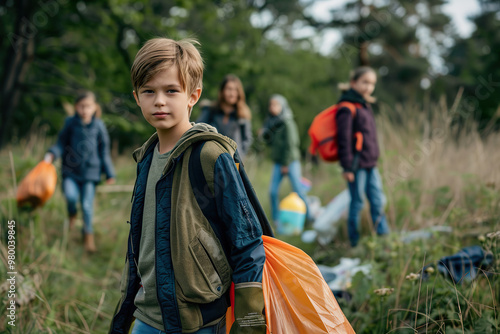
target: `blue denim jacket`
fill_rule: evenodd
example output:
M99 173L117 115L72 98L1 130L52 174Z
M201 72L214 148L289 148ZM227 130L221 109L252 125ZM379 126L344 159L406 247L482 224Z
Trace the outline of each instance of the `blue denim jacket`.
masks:
M63 178L70 177L78 181L90 181L99 182L101 179L101 174L105 174L107 179L114 178L115 174L109 151L110 142L108 133L104 124L101 120L94 117L92 121L88 124L83 124L79 116L77 115L66 118L63 128L59 134L57 143L51 147L48 151L54 155L54 159L62 157L62 172Z

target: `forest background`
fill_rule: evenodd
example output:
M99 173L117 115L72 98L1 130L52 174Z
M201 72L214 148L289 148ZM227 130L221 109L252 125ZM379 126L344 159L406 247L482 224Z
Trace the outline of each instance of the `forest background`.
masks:
M337 300L357 333L498 333L500 329L500 231L500 149L500 2L493 0L478 0L479 10L469 18L474 28L468 36L462 36L451 17L443 10L446 0L366 0L344 1L324 21L311 14L311 6L323 1L295 0L150 0L75 1L71 0L0 0L0 189L0 296L0 333L106 333L116 304L129 226L130 200L136 169L130 153L150 136L153 130L145 121L134 101L129 74L134 55L145 41L157 36L198 38L205 65L203 99L214 100L222 77L230 72L241 77L252 114L254 135L265 120L269 96L278 92L288 98L299 128L304 175L313 182L309 195L317 196L324 206L346 187L338 164L313 163L305 150L309 144L307 130L314 116L340 98L337 83L347 81L350 70L360 65L371 65L378 74L375 110L381 155L379 165L388 201L386 210L392 234L384 239L374 236L367 208L362 214L360 246L350 249L344 219L339 223L337 235L330 244L305 243L298 237L277 236L305 250L319 264L336 267L343 257L358 258L371 267L369 274L357 274L344 283L345 293ZM78 229L68 232L65 203L60 187L43 208L30 213L16 208L15 195L18 183L41 159L72 110L73 99L80 88L96 92L112 142L112 154L117 173L117 185L100 185L96 200L95 228L98 254L84 254ZM438 260L475 244L493 255L493 265L478 272L477 278L454 282L436 271ZM262 142L256 140L245 166L265 210L269 213L268 189L272 165ZM7 221L16 220L17 288L17 327L7 325L7 246ZM328 51L317 39L333 29L343 38ZM280 197L286 196L291 189L285 181ZM435 227L445 227L446 233L428 232ZM200 111L195 106L193 120ZM455 0L454 5L469 3Z
M68 0L22 1L5 0L0 2L0 35L1 92L0 148L28 135L34 119L38 126L46 127L49 135L54 135L61 127L78 89L89 89L95 91L104 111L104 118L114 142L115 154L143 141L151 131L133 100L129 72L135 53L148 38L166 36L174 38L195 37L201 42L201 50L206 64L203 99L216 100L218 85L226 73L233 73L239 76L244 84L248 102L253 112L254 130L258 128L267 114L267 105L270 94L279 93L288 98L296 117L304 150L307 145L307 129L315 114L337 101L339 94L336 84L347 80L350 70L359 65L372 65L379 74L379 82L375 93L380 102L375 108L415 105L423 106L444 96L451 104L460 87L464 88L460 108L453 120L459 122L471 117L478 121L482 131L492 122L498 106L500 47L498 2L481 0L479 13L471 18L476 28L468 38L461 38L452 20L442 10L444 0L408 1L393 0L348 2L333 12L331 21L319 21L306 10L314 1L282 0L235 0L213 1L194 0L162 1L72 1ZM298 37L297 29L313 29L318 35L333 27L342 33L343 41L328 53L321 52L311 37ZM438 59L440 66L434 66L431 59Z

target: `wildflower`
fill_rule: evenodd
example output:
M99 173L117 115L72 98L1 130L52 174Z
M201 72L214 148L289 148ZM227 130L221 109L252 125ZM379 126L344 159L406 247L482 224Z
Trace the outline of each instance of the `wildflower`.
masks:
M420 274L412 273L411 273L405 277L407 279L405 280L413 281L418 280L420 278Z
M490 239L495 239L500 238L500 231L495 231L497 232L492 232L487 234L486 237Z
M484 242L486 239L484 235L480 235L479 237L478 235L478 239L480 242Z
M383 288L375 290L374 289L374 293L380 296L388 296L392 294L394 290L394 288Z
M435 271L433 267L427 267L425 270L426 273L431 274L435 272L433 271Z

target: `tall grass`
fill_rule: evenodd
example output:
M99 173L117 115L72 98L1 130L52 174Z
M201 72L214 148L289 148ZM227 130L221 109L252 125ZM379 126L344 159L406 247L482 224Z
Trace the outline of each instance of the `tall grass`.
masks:
M84 253L80 229L82 222L78 221L76 230L69 231L65 203L59 183L54 195L44 207L33 212L21 211L16 207L14 181L19 182L42 158L53 139L45 140L45 129L38 127L35 120L31 137L1 151L0 184L5 191L0 195L1 240L0 245L0 286L2 302L0 306L0 332L23 333L106 333L119 295L117 288L124 262L127 233L127 221L130 208L130 193L97 193L95 204L95 232L99 253L92 255ZM15 327L8 326L6 305L7 295L4 290L7 270L6 228L8 220L16 220L16 301L22 305L17 305ZM119 157L116 162L119 184L133 184L135 170L126 157ZM122 161L126 161L124 168L120 168Z
M472 121L460 119L457 112L459 101L449 108L443 101L425 106L383 106L377 118L381 156L379 164L388 201L386 209L393 234L385 238L374 237L367 210L362 215L362 238L359 246L353 250L348 246L345 222L340 228L338 237L328 246L302 243L299 238L285 238L308 252L318 263L334 266L341 257L358 257L373 266L369 276L355 275L350 290L351 300L338 299L343 311L358 333L494 333L499 331L499 237L489 233L500 229L500 197L497 192L500 187L500 133L491 133L487 136L478 132ZM31 137L14 143L0 152L0 185L4 190L0 195L1 242L0 247L0 287L6 280L6 221L16 220L18 296L16 327L7 327L6 304L0 303L0 332L25 333L106 333L119 294L118 287L123 267L130 209L130 193L98 192L95 204L95 230L99 252L91 256L83 251L79 227L69 232L65 203L59 187L45 207L34 212L19 212L15 204L15 186L41 158L54 139L45 137L45 129L34 122ZM463 247L477 243L494 254L496 263L488 272L482 271L475 281L456 284L435 272L421 272L424 266L434 266L441 257L455 253ZM309 195L317 195L324 204L346 187L338 164L313 164L307 160L303 165L304 175L314 183ZM272 163L261 153L248 155L245 165L265 209L269 213L268 190ZM437 225L451 226L454 232L406 243L402 243L401 232L430 227ZM129 153L114 159L118 185L133 185L135 168ZM377 294L379 288L389 288L390 293L383 296ZM286 181L281 190L283 196L291 189ZM6 301L6 293L2 291L2 301Z
M500 301L499 254L500 234L491 233L500 229L500 197L497 192L500 187L500 133L480 133L471 119L461 119L462 115L458 113L460 94L454 105L448 109L443 100L424 109L417 106L383 106L377 118L381 156L379 164L388 201L387 208L389 223L393 232L388 238L376 238L366 209L362 219L363 239L356 249L349 249L346 228L341 229L339 237L328 247L317 246L310 251L317 262L329 265L336 264L341 256L359 257L373 267L370 277L360 275L354 278L350 292L353 296L351 301L340 300L345 313L357 332L368 333L462 333L466 332L495 333L500 330L498 308ZM495 265L487 272L481 271L477 280L456 285L441 275L421 271L426 265L435 268L437 260L472 245L480 245L495 257ZM345 188L338 167L322 165L311 175L319 195L326 200ZM438 225L450 226L454 232L450 234L435 234L430 240L425 238L408 243L402 243L401 232L431 227ZM380 296L375 292L382 288L394 289L390 295Z

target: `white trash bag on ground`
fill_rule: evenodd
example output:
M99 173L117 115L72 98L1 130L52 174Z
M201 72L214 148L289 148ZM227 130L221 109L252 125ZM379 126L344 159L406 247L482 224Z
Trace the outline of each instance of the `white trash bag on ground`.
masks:
M342 217L346 217L347 215L351 199L351 197L348 189L346 189L333 198L324 208L314 222L313 227L314 230L317 234L317 240L322 245L326 245L331 242L336 235L338 230L339 223Z

